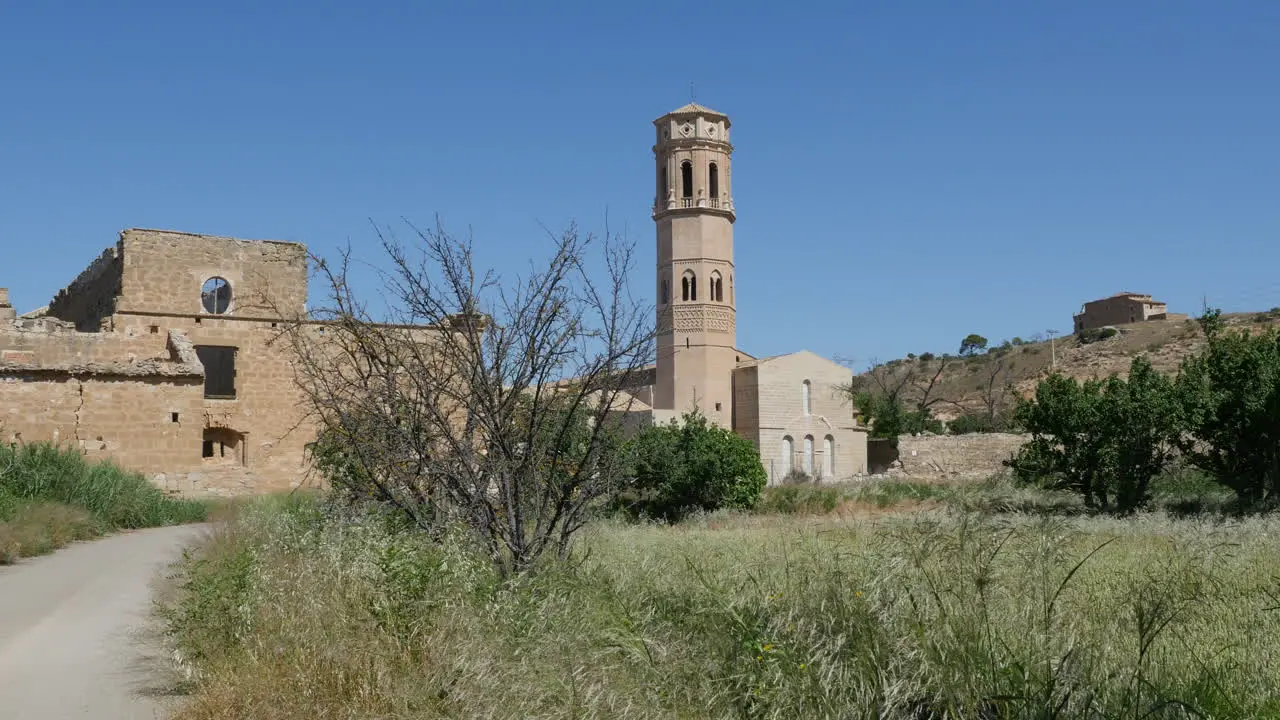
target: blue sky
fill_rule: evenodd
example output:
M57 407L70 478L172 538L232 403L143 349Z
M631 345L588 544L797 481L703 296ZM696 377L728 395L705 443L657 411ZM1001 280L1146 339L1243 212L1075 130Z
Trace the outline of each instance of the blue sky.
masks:
M802 349L865 361L954 348L971 331L997 340L1068 327L1081 302L1122 290L1152 292L1176 311L1198 311L1203 297L1229 311L1280 307L1280 5L1258 1L1080 0L1068 3L927 0L873 3L703 3L205 2L0 2L0 279L21 311L43 304L128 226L304 241L323 254L348 241L362 257L376 257L369 221L430 223L437 213L454 232L473 232L481 261L509 271L548 248L544 231L575 219L586 229L623 229L640 244L639 293L653 293L652 119L688 101L691 81L701 102L733 118L739 346L759 356Z

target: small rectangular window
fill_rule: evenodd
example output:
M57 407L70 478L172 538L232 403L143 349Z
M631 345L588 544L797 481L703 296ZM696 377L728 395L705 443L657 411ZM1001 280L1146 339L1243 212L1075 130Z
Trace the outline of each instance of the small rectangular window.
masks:
M209 458L214 457L214 442L210 440L204 440L202 444L202 458Z
M176 423L180 422L179 421L179 413L175 412L174 412L172 413L171 414L171 422Z
M196 352L205 369L205 397L216 399L236 399L235 379L236 375L235 360L237 348L226 346L196 346Z
M150 327L149 325L149 330L150 334L158 334L159 332L159 327L156 325L151 325Z
M715 403L715 410L717 411L721 411L721 404L722 403L719 402Z

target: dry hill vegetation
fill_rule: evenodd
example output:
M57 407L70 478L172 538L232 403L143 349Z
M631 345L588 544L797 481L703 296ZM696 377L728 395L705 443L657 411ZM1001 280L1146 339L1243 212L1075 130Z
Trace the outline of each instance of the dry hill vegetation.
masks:
M1205 337L1195 319L1153 321L1116 326L1117 333L1111 337L1089 341L1073 334L1048 339L1040 335L1028 339L1014 338L992 346L984 353L963 357L950 353L923 353L880 363L858 377L868 387L902 385L902 402L910 408L921 402L928 403L933 417L946 421L968 413L981 414L993 405L1009 409L1017 395L1029 396L1054 367L1055 353L1057 373L1080 380L1105 378L1113 374L1126 377L1133 357L1143 354L1158 372L1174 374L1184 359L1204 349ZM1280 307L1264 312L1223 314L1229 328L1250 328L1258 330L1280 325Z

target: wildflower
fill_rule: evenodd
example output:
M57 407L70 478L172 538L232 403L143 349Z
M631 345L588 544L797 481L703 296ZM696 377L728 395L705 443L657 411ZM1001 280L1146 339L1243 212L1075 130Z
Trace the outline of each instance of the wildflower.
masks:
M855 591L855 597L860 598L864 595L863 594L861 591Z

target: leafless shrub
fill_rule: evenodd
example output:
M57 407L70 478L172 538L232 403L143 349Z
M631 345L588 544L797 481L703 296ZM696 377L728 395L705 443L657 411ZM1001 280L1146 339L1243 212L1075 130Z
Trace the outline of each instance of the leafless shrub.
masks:
M296 347L298 379L321 430L312 457L338 488L394 506L420 528L438 536L449 523L463 522L476 536L504 574L526 571L547 549L564 556L590 508L614 492L622 471L617 432L633 401L627 390L654 353L653 310L630 295L626 279L634 264L633 244L613 235L598 239L571 226L556 238L550 258L532 264L526 275L507 280L476 267L471 240L455 238L438 226L425 231L410 225L411 239L404 243L388 230L377 232L389 269L380 273L387 317L375 318L365 301L356 297L348 277L353 260L348 248L336 262L314 259L328 304L284 333Z

